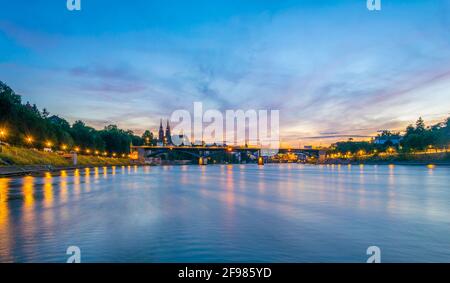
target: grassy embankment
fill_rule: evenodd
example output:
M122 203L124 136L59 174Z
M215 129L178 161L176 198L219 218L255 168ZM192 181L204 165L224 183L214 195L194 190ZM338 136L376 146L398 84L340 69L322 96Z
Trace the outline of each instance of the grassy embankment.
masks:
M2 145L2 152L0 152L0 166L17 165L50 165L56 167L74 166L72 160L65 158L59 154L18 147ZM101 166L124 165L129 165L131 161L127 158L109 158L93 156L78 155L78 166Z

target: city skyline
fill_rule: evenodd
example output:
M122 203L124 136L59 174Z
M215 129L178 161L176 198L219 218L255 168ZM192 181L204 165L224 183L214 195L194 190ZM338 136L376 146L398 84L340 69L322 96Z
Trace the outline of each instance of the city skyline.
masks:
M365 8L364 0L330 2L324 1L248 1L239 3L232 1L197 1L189 4L178 1L163 4L153 1L138 1L131 7L116 1L82 1L82 11L67 11L65 0L58 3L39 1L31 3L7 2L1 4L5 14L0 21L0 78L27 100L73 122L80 119L97 128L112 124L131 129L140 134L148 128L155 133L160 117L167 118L176 109L191 110L193 102L202 101L207 107L224 111L230 109L280 109L280 139L290 144L327 144L353 136L368 137L383 129L400 130L421 116L430 124L448 117L450 86L450 41L449 20L450 4L443 1L431 5L423 1L401 1L383 3L383 11L371 12Z

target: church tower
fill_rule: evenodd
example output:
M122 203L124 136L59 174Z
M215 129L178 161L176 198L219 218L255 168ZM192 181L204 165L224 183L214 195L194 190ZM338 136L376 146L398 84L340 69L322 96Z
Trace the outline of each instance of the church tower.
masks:
M166 143L168 145L172 145L171 134L170 126L169 124L169 120L167 120L166 133L165 131Z
M164 132L162 124L162 119L160 119L160 124L159 133L158 140L158 144L162 144L160 145L164 144Z

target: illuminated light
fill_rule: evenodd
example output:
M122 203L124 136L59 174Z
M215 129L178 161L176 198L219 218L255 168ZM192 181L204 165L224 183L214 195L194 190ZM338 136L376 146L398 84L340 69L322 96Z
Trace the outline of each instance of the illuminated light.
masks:
M109 153L105 152L103 154L104 156L108 156L106 155Z
M9 185L10 179L6 178L0 178L0 230L4 231L6 230L2 230L7 227L9 222L9 215L10 211L9 210L8 199L8 195Z
M28 210L32 208L35 200L34 195L34 190L35 178L31 176L26 176L28 177L24 177L23 187L22 189L24 197L24 203L26 210Z
M124 154L122 154L123 159L126 155Z
M0 137L3 137L7 135L7 131L4 129L0 129Z
M89 154L90 152L90 150L88 149L86 149L86 153Z
M96 150L95 153L97 155L99 155L99 151Z
M116 157L116 153L113 153L112 156L115 157Z
M264 161L263 157L259 157L258 160L258 165L264 165Z
M52 147L53 144L51 143L53 142L47 141L46 144L47 147Z
M433 169L437 166L436 165L432 164L428 164L427 167L429 169Z
M66 145L62 145L61 148L62 150L66 150L67 148L67 146Z
M33 142L33 138L31 136L27 136L29 137L25 137L27 138L25 139L27 143L31 144Z
M229 146L227 149L228 152L231 152L232 150L231 146L230 148Z
M75 150L77 152L81 151L80 150L80 148L79 147L75 147L74 151Z

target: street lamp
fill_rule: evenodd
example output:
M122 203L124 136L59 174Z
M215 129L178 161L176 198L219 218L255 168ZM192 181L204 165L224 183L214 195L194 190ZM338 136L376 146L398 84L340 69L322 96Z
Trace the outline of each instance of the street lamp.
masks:
M30 136L29 136L25 138L25 141L29 144L31 144L33 142L33 138Z
M47 141L46 144L47 147L51 148L52 147L52 143L49 141Z
M0 153L2 150L2 140L6 135L6 130L2 129L0 129Z
M4 129L0 129L0 142L2 138L3 139L7 134L6 130Z

